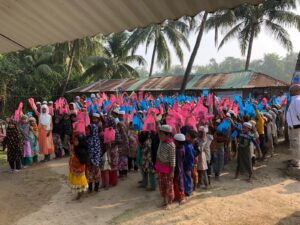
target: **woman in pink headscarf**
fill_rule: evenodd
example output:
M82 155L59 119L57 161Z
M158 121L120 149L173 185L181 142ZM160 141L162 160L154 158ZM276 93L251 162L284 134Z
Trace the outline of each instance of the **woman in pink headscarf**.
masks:
M42 105L41 109L41 113L38 113L39 119L39 138L38 136L39 142L39 150L41 155L42 153L45 157L43 161L41 162L45 162L50 160L50 155L54 153L54 147L52 133L52 118L50 114L49 115L49 110L47 106L48 105Z

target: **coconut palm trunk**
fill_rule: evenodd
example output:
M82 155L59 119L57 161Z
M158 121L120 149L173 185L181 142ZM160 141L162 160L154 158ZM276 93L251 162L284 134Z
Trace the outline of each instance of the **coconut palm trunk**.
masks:
M190 75L194 62L196 56L201 42L204 31L205 26L208 15L208 12L205 12L200 25L199 31L194 48L189 60L185 73L182 84L181 89L181 93L184 93L185 91L185 90L189 75Z
M61 96L64 96L70 79L71 75L72 68L75 56L75 51L78 40L77 39L73 41L72 46L70 57L70 59L67 70L67 76L66 80Z
M156 51L157 45L157 41L155 41L152 55L151 64L150 68L149 77L151 77L152 76L154 64Z
M253 44L254 38L254 31L255 29L253 25L251 28L250 41L249 39L248 49L246 62L245 67L246 72L249 68L251 57Z

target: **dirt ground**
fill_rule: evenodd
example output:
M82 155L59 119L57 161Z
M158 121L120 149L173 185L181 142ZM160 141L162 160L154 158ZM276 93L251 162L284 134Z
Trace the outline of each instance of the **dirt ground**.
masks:
M71 192L66 183L67 159L54 160L47 164L40 164L26 169L16 174L7 173L7 165L1 167L0 174L0 225L7 225L15 224L20 225L47 225L54 224L58 225L111 224L176 224L219 225L300 225L300 182L285 176L286 161L291 157L286 152L286 147L281 147L276 155L267 162L258 164L255 168L255 180L250 184L244 181L245 176L238 180L233 180L235 162L230 163L225 169L220 181L213 181L212 186L208 191L200 191L194 194L187 204L180 206L174 202L172 210L166 211L159 208L161 201L158 191L151 192L138 188L140 173L130 173L128 180L120 181L119 185L106 191L102 190L97 194L85 195L79 202L72 200L76 194Z

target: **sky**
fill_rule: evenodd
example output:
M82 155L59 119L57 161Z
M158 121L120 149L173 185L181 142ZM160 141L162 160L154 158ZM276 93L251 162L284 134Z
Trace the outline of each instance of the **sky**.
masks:
M241 55L237 39L233 39L222 47L219 51L215 46L214 39L214 31L207 32L209 33L204 33L198 53L194 63L194 65L204 65L208 64L211 58L215 58L217 62L221 62L225 57L229 57L246 58ZM251 60L263 58L264 54L269 53L276 53L282 56L286 56L287 52L279 43L272 39L272 37L266 29L262 29L260 35L254 40ZM287 29L291 40L293 44L293 49L296 53L300 51L300 32L295 29ZM150 45L149 49L147 54L145 54L145 46L141 45L138 49L136 53L137 54L144 56L147 62L147 69L149 70L150 66L152 49L154 45ZM192 50L194 46L196 40L197 34L191 33L188 39ZM191 53L185 48L183 48L184 52L184 67L186 67ZM175 52L171 50L172 61L172 65L179 65L180 61L176 57ZM159 71L163 69L155 65L154 72ZM299 6L296 13L300 14L300 8ZM219 42L222 38L222 32L219 36Z

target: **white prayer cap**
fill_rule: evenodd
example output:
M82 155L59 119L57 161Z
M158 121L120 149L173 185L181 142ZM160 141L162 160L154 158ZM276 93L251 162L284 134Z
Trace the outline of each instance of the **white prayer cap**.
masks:
M231 118L231 114L230 113L226 113L226 116L230 118Z
M125 111L119 111L118 114L121 115L125 115Z
M250 129L252 129L253 128L251 123L249 122L244 122L243 125L244 126Z
M36 105L41 105L41 102L36 102Z
M94 114L91 116L98 118L100 118L100 114L96 113L92 113Z
M42 101L43 105L48 103L46 102L48 101L43 101L43 103Z
M175 133L174 138L175 140L183 142L184 140L185 142L185 135L184 135L180 133L176 134Z
M168 125L163 125L160 127L160 131L162 131L168 133L172 133L172 127Z
M96 95L95 94L91 94L91 98L96 98Z
M49 101L49 104L53 104L53 101Z
M219 119L216 120L217 123L221 123L221 120Z

